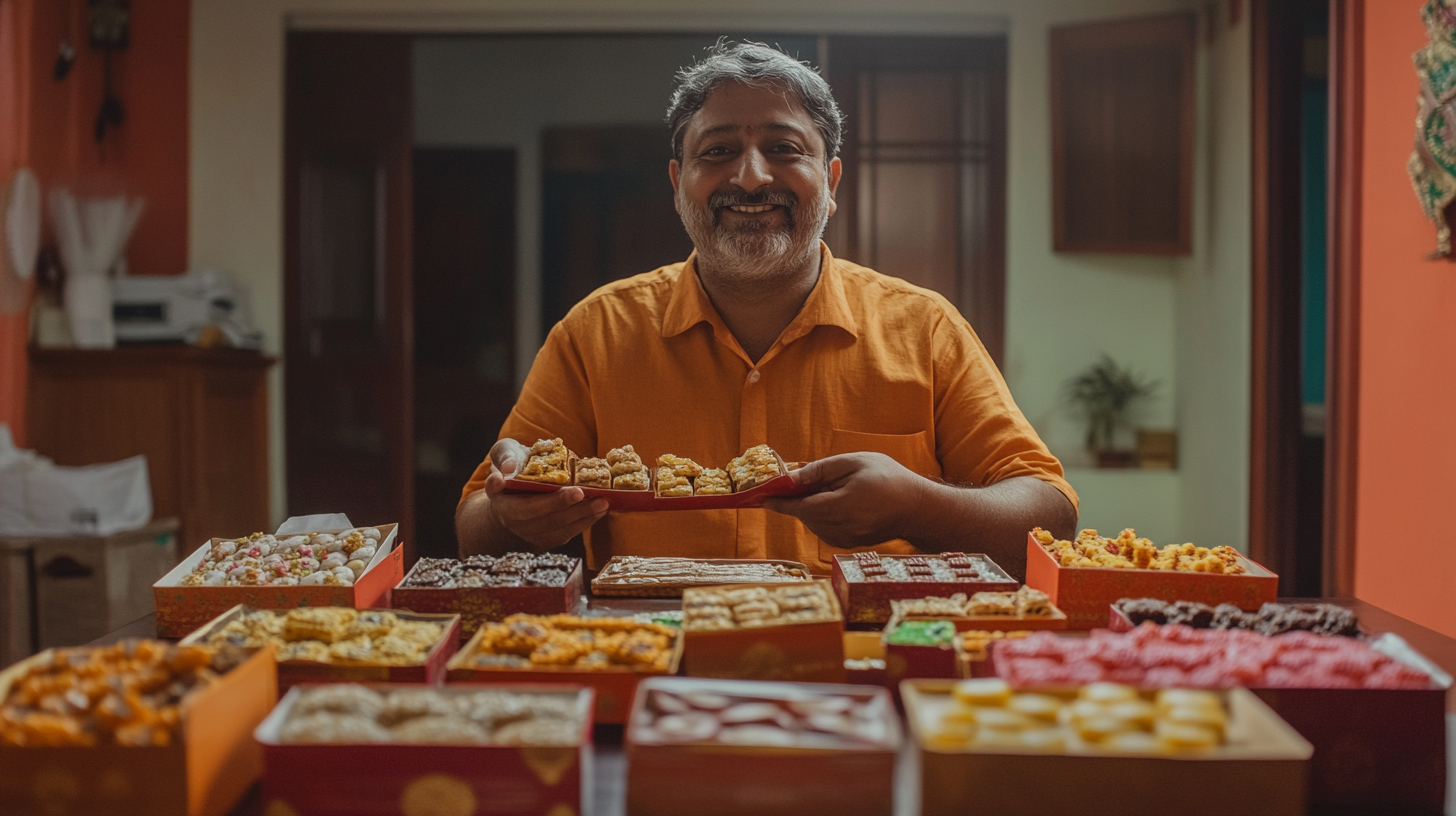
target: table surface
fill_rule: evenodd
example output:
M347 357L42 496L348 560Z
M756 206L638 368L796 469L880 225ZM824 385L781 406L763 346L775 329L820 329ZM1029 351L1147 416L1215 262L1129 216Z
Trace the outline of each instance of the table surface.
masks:
M1456 676L1456 640L1360 600L1327 598L1323 599L1280 599L1287 603L1316 601L1341 605L1354 609L1366 631L1395 633L1450 675ZM626 758L623 751L622 726L601 725L596 727L594 740L592 804L584 812L598 816L620 816L625 813ZM906 739L896 771L896 816L914 816L919 813L918 769L912 740ZM586 599L590 612L608 614L630 614L680 609L680 599L643 599L595 597ZM1447 814L1456 814L1456 723L1452 694L1447 693L1448 771ZM152 638L156 636L154 615L147 615L98 639L91 645L103 645L130 638ZM260 786L255 785L231 816L261 816L265 809Z

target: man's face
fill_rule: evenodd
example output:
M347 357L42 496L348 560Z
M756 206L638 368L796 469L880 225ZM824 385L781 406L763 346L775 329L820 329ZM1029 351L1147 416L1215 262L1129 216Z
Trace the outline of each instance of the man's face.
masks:
M716 272L742 278L770 278L817 255L819 238L836 205L832 197L840 176L840 160L825 163L825 144L812 119L794 94L778 86L753 86L730 82L714 89L684 128L683 158L669 166L677 208L702 260Z

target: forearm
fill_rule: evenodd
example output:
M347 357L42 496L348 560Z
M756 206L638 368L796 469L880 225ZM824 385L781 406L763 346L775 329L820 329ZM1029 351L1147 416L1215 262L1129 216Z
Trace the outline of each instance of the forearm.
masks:
M904 538L920 549L931 552L971 551L984 553L1014 576L1024 579L1026 563L1026 536L1033 527L1041 527L1062 538L1072 538L1078 515L1069 499L1052 485L1034 477L1017 477L982 488L966 487L926 481L921 500L912 512L906 513Z
M456 511L456 530L459 547L459 557L463 559L471 555L481 554L498 556L513 551L533 551L537 549L501 525L491 507L489 495L483 489L468 497Z

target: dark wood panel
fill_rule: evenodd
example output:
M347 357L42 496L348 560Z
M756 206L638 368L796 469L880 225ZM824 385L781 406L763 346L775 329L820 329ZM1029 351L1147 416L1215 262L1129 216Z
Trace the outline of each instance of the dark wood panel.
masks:
M1053 28L1050 35L1053 156L1054 242L1056 251L1164 254L1189 254L1192 246L1192 199L1195 99L1194 80L1195 15L1177 14Z

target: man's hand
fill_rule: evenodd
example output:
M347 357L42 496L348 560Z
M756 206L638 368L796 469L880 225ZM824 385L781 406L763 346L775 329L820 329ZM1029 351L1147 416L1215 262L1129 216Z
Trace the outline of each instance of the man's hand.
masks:
M796 517L821 539L834 546L847 548L878 544L891 539L908 537L906 521L921 512L921 504L933 483L909 470L889 456L878 453L861 452L834 456L813 462L791 473L798 484L817 486L818 492L800 498L771 498L764 503L768 509Z
M528 457L529 449L512 439L501 439L490 450L491 471L486 480L479 507L468 500L457 520L457 528L465 540L466 515L488 514L487 519L473 519L469 527L485 521L484 546L470 547L476 551L507 551L511 542L502 542L495 528L539 551L561 546L590 527L607 513L608 503L603 499L585 501L585 495L579 487L567 486L550 493L504 493L506 480L520 470Z

